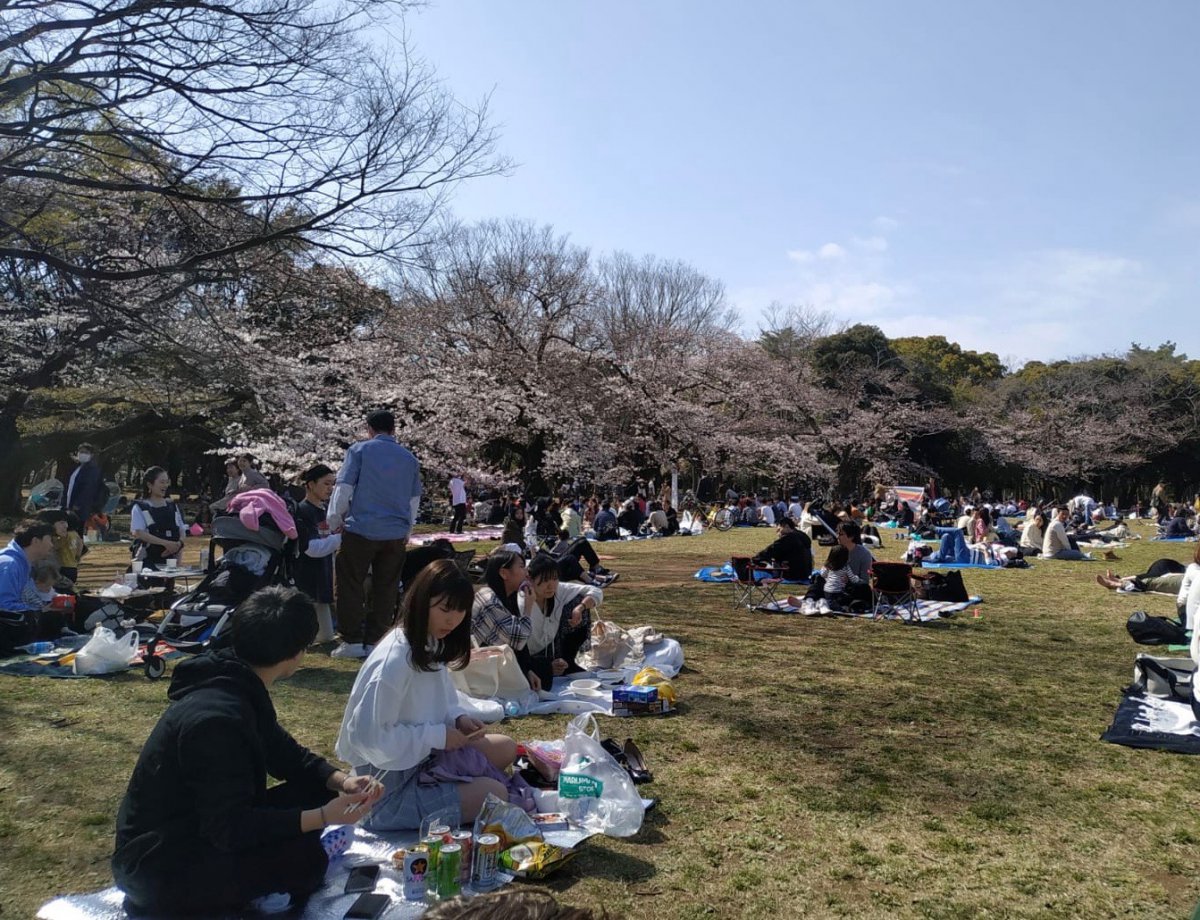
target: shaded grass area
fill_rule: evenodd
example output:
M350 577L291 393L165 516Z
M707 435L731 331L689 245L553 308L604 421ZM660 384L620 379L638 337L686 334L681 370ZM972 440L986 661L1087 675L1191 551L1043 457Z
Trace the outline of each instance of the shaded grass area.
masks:
M1031 571L963 572L968 588L986 599L978 619L968 613L934 627L752 613L732 607L729 586L696 584L692 571L770 542L769 530L740 530L701 537L601 546L622 578L606 595L605 616L627 626L652 624L683 642L689 665L678 681L680 713L664 719L601 720L603 730L620 739L632 735L648 756L661 803L632 840L595 840L558 876L542 883L566 903L607 907L613 914L662 918L840 916L893 917L1186 916L1200 893L1194 871L1199 764L1184 756L1126 749L1098 742L1130 673L1135 650L1122 625L1134 608L1167 615L1171 598L1113 595L1092 583L1106 563L1037 562ZM103 679L60 681L0 677L0 898L5 916L30 917L48 896L106 886L114 814L140 745L165 705L166 681L154 684L134 672ZM302 671L275 693L280 716L302 742L330 752L356 666L313 653ZM1142 542L1122 552L1119 572L1138 572L1158 556L1187 560L1191 546ZM510 721L505 729L520 739L558 737L567 720L558 716ZM84 577L109 575L122 550L103 547L85 561ZM905 545L890 538L883 555L895 559Z

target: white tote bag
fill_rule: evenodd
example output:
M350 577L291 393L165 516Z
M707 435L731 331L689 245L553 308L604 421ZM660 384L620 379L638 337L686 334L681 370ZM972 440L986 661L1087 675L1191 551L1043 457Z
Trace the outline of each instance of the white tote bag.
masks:
M470 661L466 668L459 670L451 668L449 672L453 682L458 689L469 696L484 699L521 700L530 690L528 680L521 671L512 648L507 646L489 646L472 649Z

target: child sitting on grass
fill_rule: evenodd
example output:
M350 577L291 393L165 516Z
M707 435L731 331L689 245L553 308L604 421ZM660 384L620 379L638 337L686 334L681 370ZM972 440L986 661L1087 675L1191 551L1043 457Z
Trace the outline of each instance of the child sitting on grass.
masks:
M812 586L802 600L796 597L789 597L788 602L791 606L799 608L804 615L827 615L847 608L852 600L848 593L849 586L863 584L861 579L854 573L849 564L849 550L840 544L831 548L824 566L814 578Z

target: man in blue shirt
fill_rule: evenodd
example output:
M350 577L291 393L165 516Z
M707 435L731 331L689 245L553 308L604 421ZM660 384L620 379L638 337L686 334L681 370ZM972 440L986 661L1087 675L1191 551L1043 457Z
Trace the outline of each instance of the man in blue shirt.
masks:
M0 610L17 612L35 609L24 602L22 595L29 580L32 565L49 557L53 552L52 536L53 524L30 520L21 523L15 528L13 540L0 552Z
M412 453L396 442L394 416L388 411L376 411L367 416L368 439L350 446L339 472L326 519L331 530L344 534L336 562L336 610L341 643L332 653L335 657L362 658L394 623L399 582L405 556L405 541L416 519L421 492L420 465ZM365 582L371 576L371 598L368 612Z

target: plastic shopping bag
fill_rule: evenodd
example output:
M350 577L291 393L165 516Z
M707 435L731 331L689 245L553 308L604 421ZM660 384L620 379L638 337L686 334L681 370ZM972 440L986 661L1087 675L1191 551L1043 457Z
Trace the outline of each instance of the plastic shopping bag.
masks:
M139 651L139 635L133 629L119 640L113 631L103 626L97 626L88 642L76 655L73 666L75 674L94 675L124 670L137 658Z
M594 715L587 713L576 717L569 723L564 744L562 765L558 777L559 805L570 821L588 831L618 837L632 836L639 831L644 817L643 805L629 775L601 745Z

